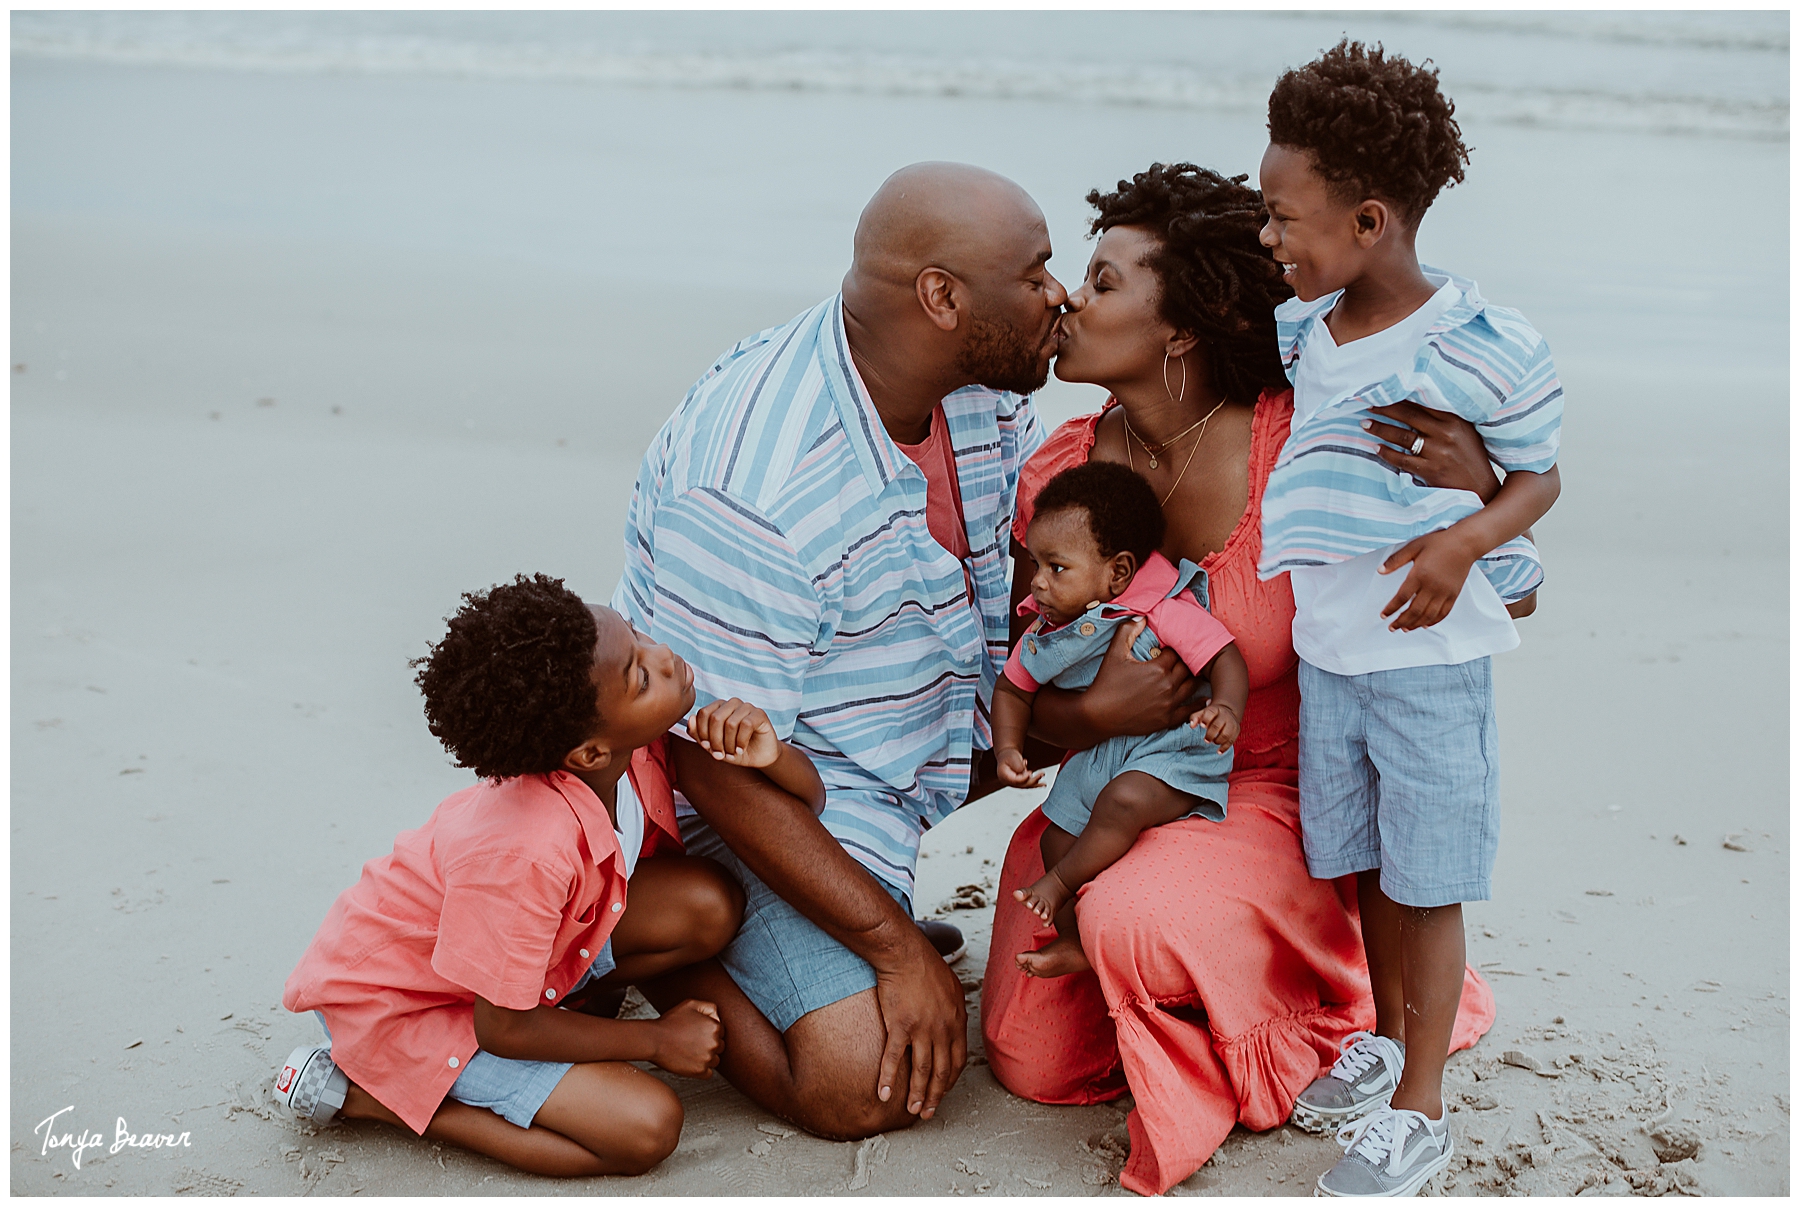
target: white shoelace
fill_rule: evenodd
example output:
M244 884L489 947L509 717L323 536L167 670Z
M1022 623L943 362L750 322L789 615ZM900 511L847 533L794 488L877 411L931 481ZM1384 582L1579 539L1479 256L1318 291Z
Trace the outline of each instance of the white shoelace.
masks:
M1363 1073L1383 1059L1383 1055L1375 1041L1377 1037L1372 1033L1365 1031L1358 1031L1346 1038L1341 1045L1341 1055L1333 1064L1330 1076L1348 1082L1353 1082Z
M1391 1111L1378 1112L1340 1128L1337 1134L1337 1142L1351 1155L1361 1155L1376 1167L1386 1161L1390 1174L1404 1149L1407 1137L1420 1123L1410 1112Z

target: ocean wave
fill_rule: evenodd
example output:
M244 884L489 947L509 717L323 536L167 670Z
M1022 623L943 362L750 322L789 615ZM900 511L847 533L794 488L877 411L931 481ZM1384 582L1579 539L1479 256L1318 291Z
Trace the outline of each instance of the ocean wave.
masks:
M830 49L765 50L745 53L523 39L481 38L341 29L322 31L302 24L233 20L224 14L191 14L187 20L37 20L15 14L12 43L14 56L256 72L445 76L506 80L546 80L637 87L992 99L1254 113L1267 104L1269 77L1235 76L1196 64L1088 63ZM1707 135L1783 140L1789 135L1786 96L1754 99L1654 91L1528 87L1462 82L1455 89L1461 118L1542 127ZM1670 28L1558 20L1542 15L1431 14L1430 24L1543 35L1649 39L1676 36ZM1683 34L1692 44L1773 49L1771 31L1737 30L1744 43L1725 41L1729 26L1696 26Z
M1370 11L1359 15L1400 24L1418 24L1441 29L1545 37L1629 46L1650 46L1701 50L1788 53L1790 40L1783 13L1638 12L1601 12L1565 13L1534 11L1507 13L1458 12Z

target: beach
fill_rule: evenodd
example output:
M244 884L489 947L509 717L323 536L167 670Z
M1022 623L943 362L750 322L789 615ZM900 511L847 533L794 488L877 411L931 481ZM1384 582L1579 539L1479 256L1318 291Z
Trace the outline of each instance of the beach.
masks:
M1004 845L1042 791L979 800L927 834L915 903L964 927L972 1062L934 1121L856 1145L797 1136L719 1081L672 1080L689 1107L680 1149L645 1178L552 1182L370 1123L305 1127L273 1112L268 1087L280 1059L319 1029L280 1008L281 987L334 897L448 794L470 783L427 733L407 661L423 653L462 592L537 570L604 601L620 575L623 518L642 449L719 352L835 291L859 207L890 170L920 158L968 159L1013 176L1045 209L1062 281L1081 278L1087 193L1161 158L1253 173L1266 139L1256 91L1348 30L1439 61L1475 151L1467 183L1443 194L1420 233L1421 254L1527 314L1553 346L1567 395L1563 498L1537 530L1549 577L1520 649L1496 659L1504 813L1493 901L1468 907L1469 957L1493 982L1499 1021L1448 1073L1460 1157L1435 1186L1446 1193L1789 1192L1787 18L1599 24L1225 14L1064 16L1010 27L999 13L933 25L929 14L681 23L675 15L522 19L394 14L259 27L249 14L14 17L12 300L12 1175L15 1194L1117 1194L1127 1104L1050 1108L1008 1096L980 1055L979 983ZM1284 1129L1234 1135L1176 1194L1305 1194L1339 1151L1331 1139ZM1052 424L1099 405L1093 390L1051 382L1038 402ZM1206 35L1132 73L1133 47ZM1553 83L1570 63L1586 71L1586 92ZM49 1138L101 1133L79 1156Z

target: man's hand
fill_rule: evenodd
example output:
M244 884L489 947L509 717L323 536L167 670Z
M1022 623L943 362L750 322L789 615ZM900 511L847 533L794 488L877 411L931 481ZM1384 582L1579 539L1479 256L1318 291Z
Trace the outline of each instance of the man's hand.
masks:
M768 716L763 710L740 699L734 697L710 703L698 710L688 723L688 730L693 740L717 760L751 768L765 768L774 763L780 752L780 745Z
M723 1025L714 1002L683 1000L654 1022L657 1029L656 1050L650 1060L658 1066L677 1075L704 1079L710 1078L721 1057L725 1039Z
M1392 616L1389 631L1408 631L1435 625L1450 613L1480 553L1472 549L1467 541L1450 530L1440 530L1412 540L1398 550L1383 563L1380 573L1389 574L1410 563L1412 567L1398 591L1380 613L1384 618Z
M1020 788L1036 788L1043 782L1043 772L1031 770L1023 753L1017 748L1008 747L994 751L998 778L1008 786Z
M882 1102L891 1101L898 1078L908 1074L907 1110L925 1120L933 1117L943 1097L959 1078L967 1058L967 1017L962 988L954 974L918 929L909 925L910 936L891 969L875 964L877 999L887 1033L878 1077L877 1094ZM906 1048L913 1050L910 1072L904 1068Z
M676 780L696 809L752 871L810 921L869 962L877 977L876 993L885 1032L884 1054L873 1091L885 1102L905 1088L909 1108L927 1119L958 1077L966 1058L966 1011L958 981L915 924L871 874L855 862L803 803L756 773L713 759L689 742L671 742L670 754ZM909 1086L898 1085L906 1048L915 1052Z

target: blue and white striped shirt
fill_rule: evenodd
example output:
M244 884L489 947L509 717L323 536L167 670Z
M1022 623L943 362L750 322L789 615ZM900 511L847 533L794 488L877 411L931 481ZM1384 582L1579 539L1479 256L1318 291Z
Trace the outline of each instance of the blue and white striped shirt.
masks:
M1263 505L1263 548L1258 575L1265 580L1295 567L1333 564L1425 535L1479 511L1483 503L1473 492L1424 486L1380 459L1381 440L1360 426L1371 408L1406 400L1459 415L1478 426L1491 458L1506 471L1545 472L1556 463L1564 394L1545 340L1517 311L1487 304L1471 281L1428 267L1425 272L1448 277L1462 295L1427 328L1415 363L1296 420L1267 484ZM1522 599L1540 586L1544 574L1534 544L1522 536L1497 548L1478 563L1505 603ZM1284 365L1291 380L1317 317L1328 314L1342 291L1308 303L1293 298L1276 309L1277 336Z
M626 522L626 568L612 605L641 629L670 646L693 667L699 703L735 695L766 709L778 733L810 754L828 790L822 823L869 872L910 894L920 835L965 800L975 751L991 745L988 705L1008 649L1008 543L1019 470L1044 437L1029 399L976 386L957 390L942 401L962 496L971 572L933 540L927 526L925 475L889 438L850 359L839 297L832 297L785 324L740 342L710 368L667 421L644 458Z

